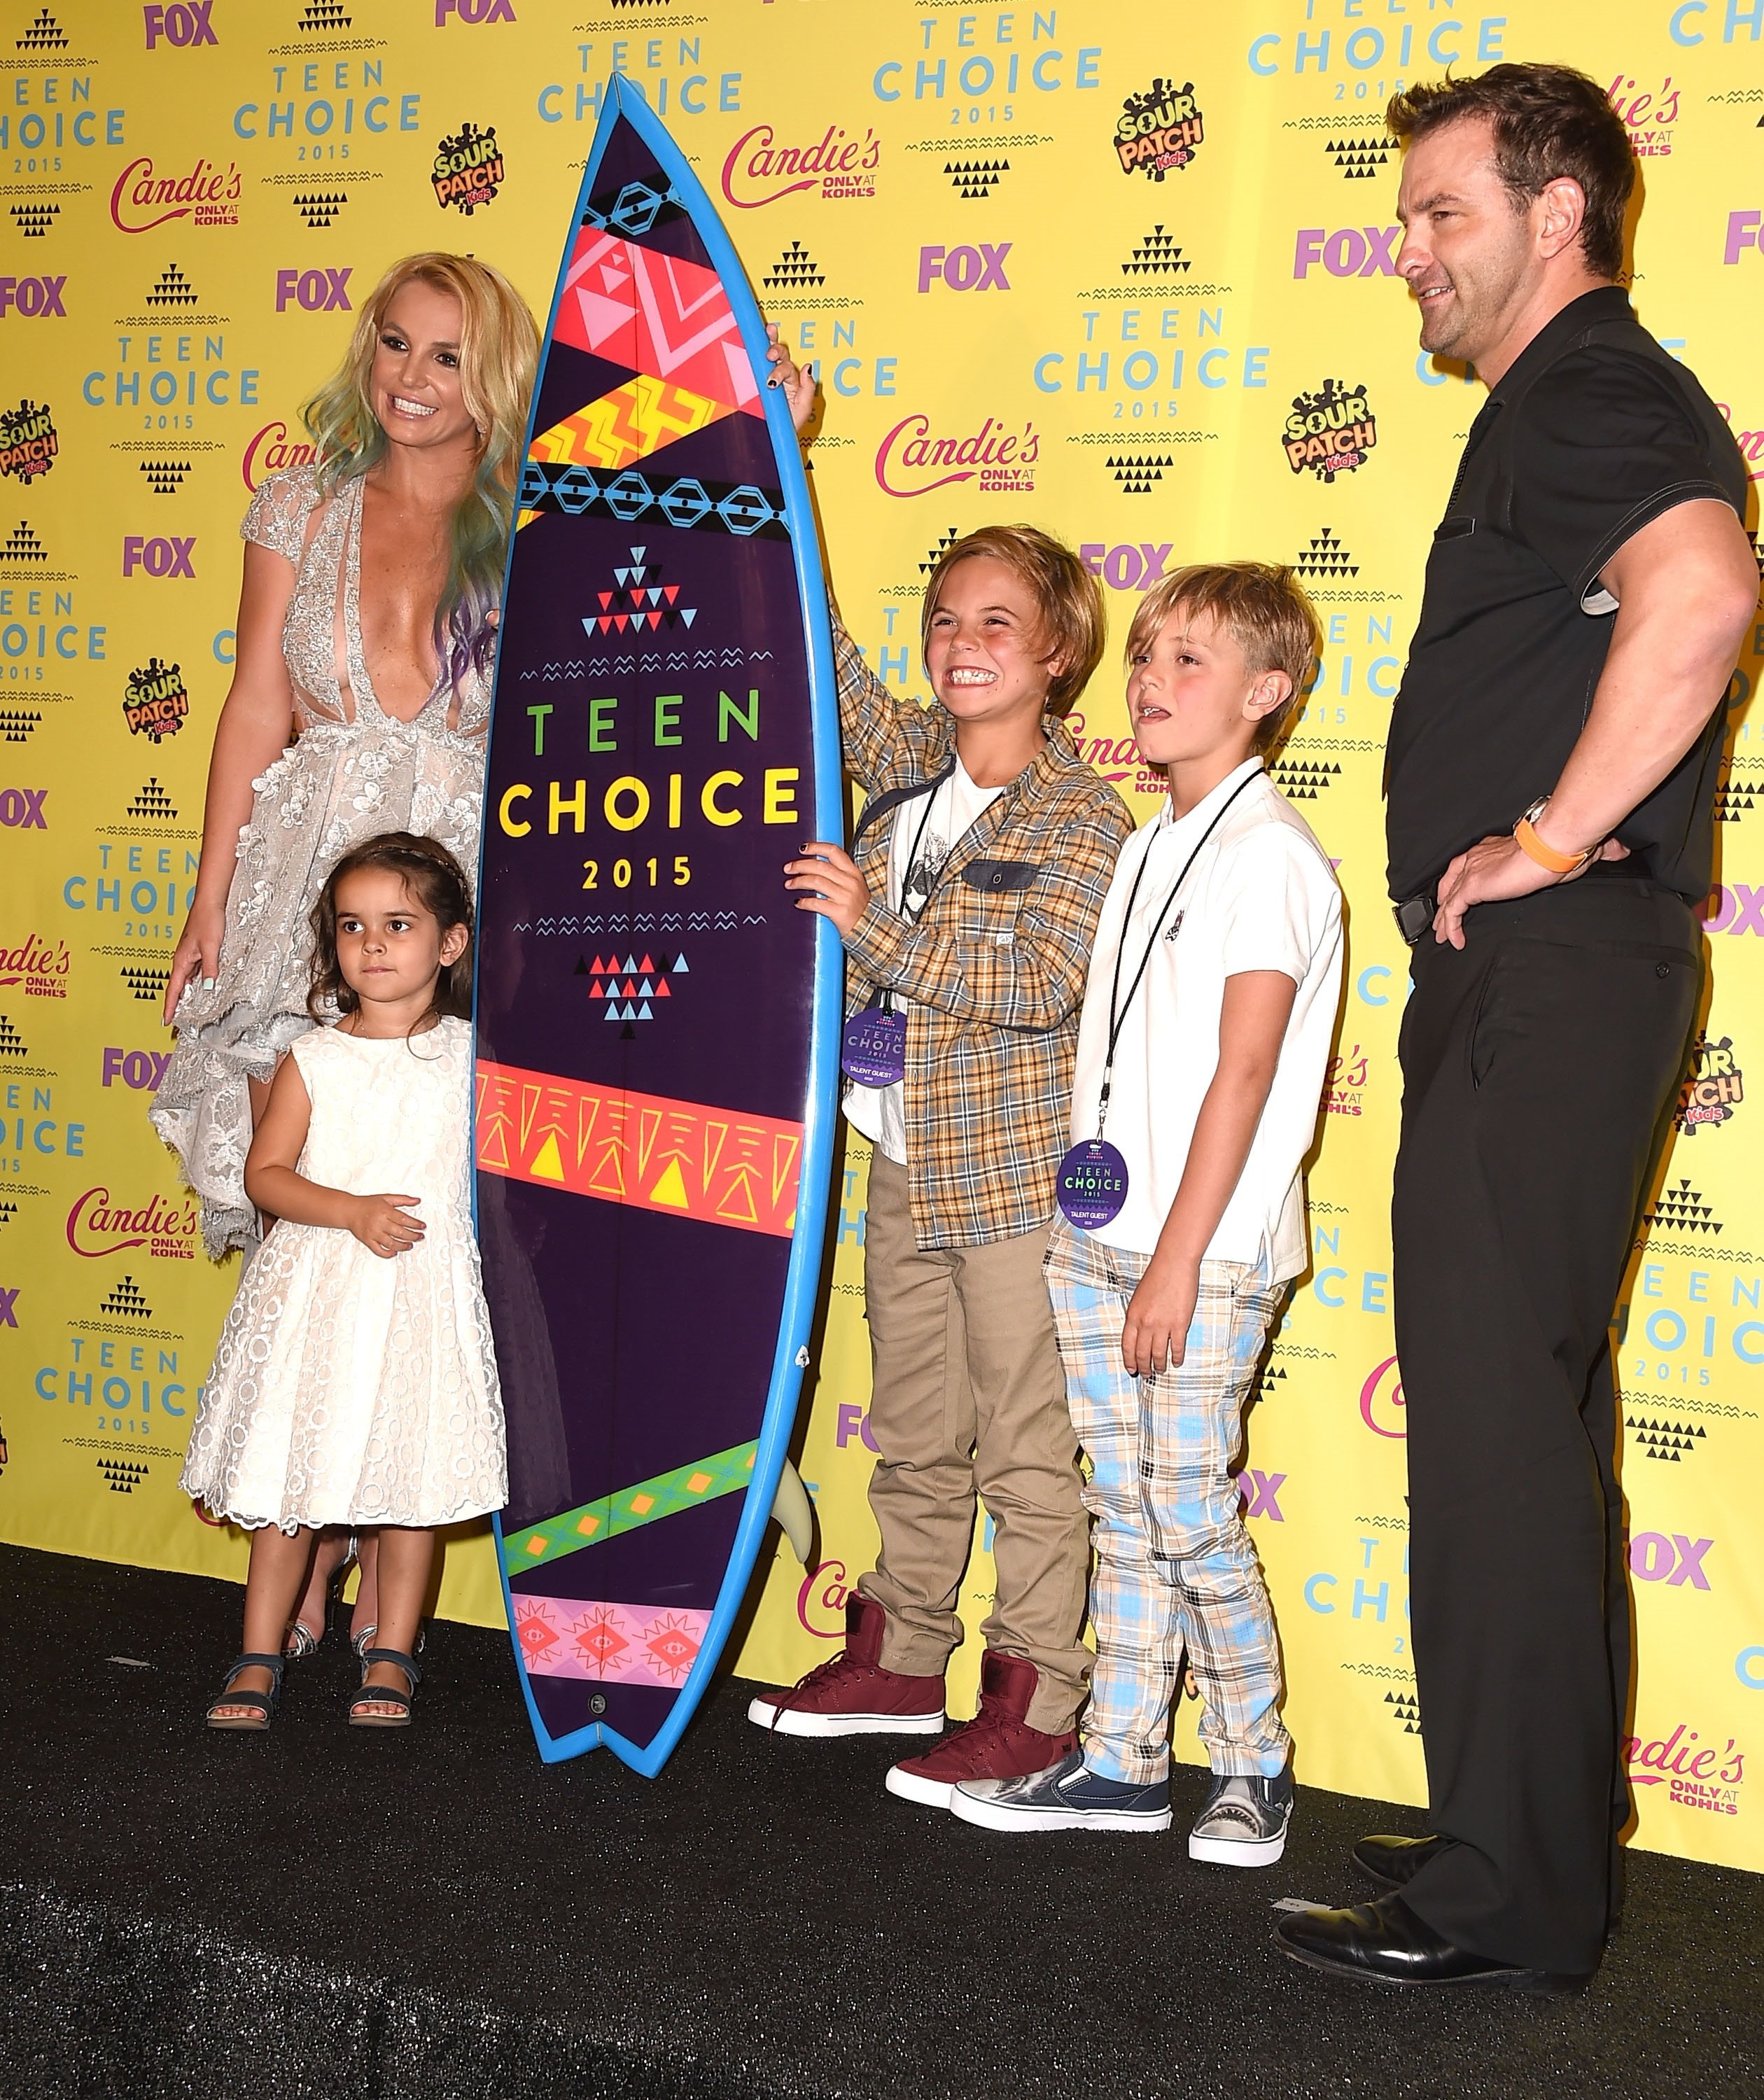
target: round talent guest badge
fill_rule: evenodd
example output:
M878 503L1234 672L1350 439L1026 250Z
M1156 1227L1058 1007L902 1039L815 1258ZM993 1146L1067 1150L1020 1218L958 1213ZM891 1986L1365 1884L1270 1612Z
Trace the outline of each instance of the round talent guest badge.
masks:
M902 1082L906 1065L906 1018L905 1014L869 1007L852 1016L845 1025L842 1039L841 1068L845 1075L860 1084L880 1088Z
M1128 1187L1128 1171L1122 1154L1112 1145L1100 1138L1073 1145L1060 1163L1056 1193L1060 1209L1069 1223L1080 1230L1092 1231L1111 1222L1124 1207Z

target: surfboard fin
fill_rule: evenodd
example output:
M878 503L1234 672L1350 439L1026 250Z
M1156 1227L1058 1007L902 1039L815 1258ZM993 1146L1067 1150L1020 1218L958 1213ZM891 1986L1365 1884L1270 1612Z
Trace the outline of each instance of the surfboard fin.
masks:
M801 1564L806 1568L810 1565L813 1546L814 1524L812 1504L806 1487L788 1458L785 1458L771 1514L781 1527Z

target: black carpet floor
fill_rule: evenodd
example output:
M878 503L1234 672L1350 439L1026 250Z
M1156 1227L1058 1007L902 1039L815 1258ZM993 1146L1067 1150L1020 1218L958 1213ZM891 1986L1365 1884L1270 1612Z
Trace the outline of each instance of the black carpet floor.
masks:
M1366 1828L1418 1829L1415 1815L1304 1789L1286 1860L1263 1873L1192 1866L1181 1839L1202 1780L1183 1770L1170 1838L994 1838L884 1794L888 1744L770 1740L744 1722L748 1688L723 1682L659 1781L636 1778L604 1753L547 1769L533 1752L503 1636L450 1625L431 1629L417 1723L406 1732L349 1730L342 1712L353 1670L341 1639L294 1668L274 1729L262 1737L205 1732L199 1716L238 1639L237 1589L0 1547L0 2095L384 2096L386 2100L627 2095L665 2100L939 2100L955 2094L1153 2100L1297 2095L1731 2096L1764 2093L1764 1881L1644 1855L1632 1859L1625 1924L1591 1991L1575 2001L1357 1989L1292 1968L1270 1944L1275 1899L1348 1899L1347 1845Z

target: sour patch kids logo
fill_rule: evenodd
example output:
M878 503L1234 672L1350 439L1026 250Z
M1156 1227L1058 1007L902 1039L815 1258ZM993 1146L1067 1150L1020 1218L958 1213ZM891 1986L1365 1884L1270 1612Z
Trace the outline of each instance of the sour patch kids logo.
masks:
M1358 470L1377 443L1376 421L1364 386L1350 387L1331 377L1314 392L1295 395L1281 435L1290 470L1298 475L1310 469L1325 484L1332 483L1338 473Z
M433 161L430 179L439 207L456 206L466 216L494 200L505 178L505 163L494 125L482 131L467 121L457 134L442 139Z
M179 664L164 664L157 657L128 673L122 707L131 735L145 735L155 744L180 730L189 712L189 700Z
M1204 136L1204 123L1191 81L1179 87L1159 77L1144 92L1127 96L1114 127L1114 144L1123 174L1143 170L1153 181L1162 183L1167 170L1188 165Z
M59 451L59 439L48 404L33 404L28 399L22 399L17 408L0 412L0 477L14 476L26 484L51 470Z

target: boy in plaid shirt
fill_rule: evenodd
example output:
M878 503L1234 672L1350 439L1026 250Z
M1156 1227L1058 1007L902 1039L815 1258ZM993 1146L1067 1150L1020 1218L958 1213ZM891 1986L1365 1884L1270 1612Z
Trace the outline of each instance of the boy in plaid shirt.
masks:
M925 593L922 640L937 704L928 710L886 690L835 619L840 708L847 765L869 796L850 850L818 840L785 870L799 907L833 920L849 956L845 1114L872 1145L864 1273L875 1374L868 1427L880 1454L870 1490L881 1551L849 1600L845 1648L792 1689L753 1701L750 1718L779 1733L937 1735L945 1728L945 1665L964 1632L955 1609L981 1496L994 1523L997 1596L985 1626L978 1715L887 1775L891 1793L946 1807L958 1780L1014 1777L1055 1766L1072 1748L1091 1659L1081 1641L1089 1551L1073 1433L1043 1268L1089 946L1130 817L1120 798L1080 760L1061 717L1097 665L1105 634L1100 589L1068 548L1029 527L998 527L969 534L942 555ZM777 357L801 426L812 401L813 380Z
M1140 753L1167 770L1169 805L1123 850L1097 934L1083 1013L1070 1135L1047 1265L1074 1426L1094 1468L1083 1496L1095 1520L1091 1608L1098 1656L1082 1749L1034 1776L962 1784L950 1804L959 1818L997 1829L1169 1828L1169 1727L1184 1649L1205 1705L1200 1727L1214 1779L1188 1846L1192 1858L1243 1867L1271 1864L1281 1855L1293 1800L1277 1634L1233 1475L1246 1403L1290 1282L1308 1261L1302 1162L1312 1141L1343 980L1340 895L1331 865L1303 821L1266 777L1261 757L1312 673L1319 638L1315 613L1289 570L1238 563L1183 569L1143 600L1128 638L1128 704Z

